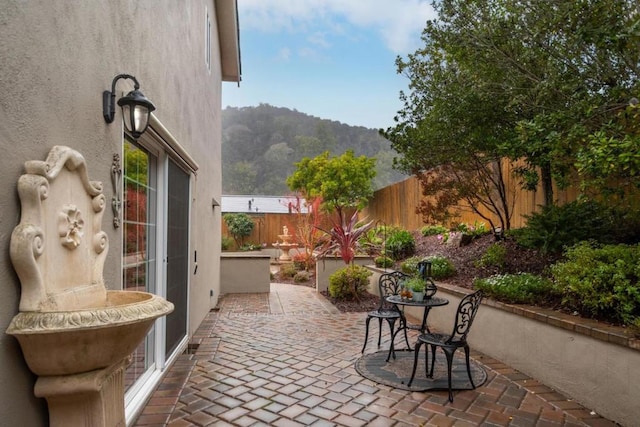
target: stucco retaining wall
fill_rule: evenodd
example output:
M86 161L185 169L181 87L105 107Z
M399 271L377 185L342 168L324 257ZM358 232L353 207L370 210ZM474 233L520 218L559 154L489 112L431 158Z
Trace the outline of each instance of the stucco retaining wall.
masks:
M510 305L484 299L468 339L471 347L512 367L556 390L599 414L624 426L640 426L640 344L640 340L631 337L625 329L612 327L593 321L533 307ZM438 296L450 299L449 305L431 310L428 320L430 327L446 333L452 328L458 303L470 290L439 284ZM378 295L377 284L382 270L371 267L370 292ZM420 319L423 311L412 307L406 307L407 315Z
M261 293L270 291L270 256L268 253L256 252L226 252L221 254L221 267L220 271L221 291L222 294L233 293Z

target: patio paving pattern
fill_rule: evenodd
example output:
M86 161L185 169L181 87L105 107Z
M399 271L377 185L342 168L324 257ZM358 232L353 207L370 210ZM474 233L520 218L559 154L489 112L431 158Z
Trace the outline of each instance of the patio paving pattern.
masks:
M472 359L487 371L487 382L474 390L456 391L453 403L448 402L447 391L413 392L377 384L359 375L353 366L362 353L365 313L341 313L319 293L308 287L273 283L269 294L230 294L222 297L217 308L209 313L192 339L188 349L169 370L137 420L136 426L453 426L613 426L617 424L601 417L541 383L483 354L472 352ZM372 326L367 352L376 352L377 324ZM381 348L388 348L388 332Z

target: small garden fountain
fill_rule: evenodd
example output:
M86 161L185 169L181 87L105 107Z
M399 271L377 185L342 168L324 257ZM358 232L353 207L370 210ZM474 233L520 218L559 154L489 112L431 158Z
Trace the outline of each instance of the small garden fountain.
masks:
M282 250L282 253L278 259L281 262L291 262L292 260L289 251L293 248L295 248L299 245L296 243L290 243L293 236L289 234L288 227L283 225L283 234L277 236L282 242L277 242L272 245L277 248Z
M108 250L108 235L101 229L103 213L107 205L101 183L89 180L85 160L79 152L63 146L54 146L45 161L30 161L25 164L26 173L19 178L18 191L21 203L21 220L12 233L10 247L11 260L21 283L22 290L18 314L14 316L6 332L18 340L28 367L38 376L33 393L48 400L50 426L81 426L108 427L125 425L124 402L124 371L129 363L131 353L145 337L154 320L171 312L174 306L161 297L145 292L106 290L103 279L103 268Z

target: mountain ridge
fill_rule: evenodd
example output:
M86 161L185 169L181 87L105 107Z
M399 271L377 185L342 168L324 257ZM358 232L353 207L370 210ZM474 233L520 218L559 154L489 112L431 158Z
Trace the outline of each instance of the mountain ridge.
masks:
M284 107L278 107L267 104L260 104L254 107L227 107L222 110L222 158L223 194L268 194L279 195L291 193L286 184L286 179L295 169L295 163L306 157L314 157L328 150L333 157L352 149L357 156L375 157L377 175L374 181L374 188L380 188L408 177L392 169L393 159L397 154L391 148L390 142L381 136L377 130L359 126L353 126L334 120L324 119Z

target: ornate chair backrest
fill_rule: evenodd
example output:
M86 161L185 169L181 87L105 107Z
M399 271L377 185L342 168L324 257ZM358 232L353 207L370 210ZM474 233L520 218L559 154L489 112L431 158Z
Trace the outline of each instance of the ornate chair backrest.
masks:
M418 272L423 280L431 279L432 273L432 265L431 261L427 260L422 260L417 263L417 268Z
M448 344L453 343L460 343L465 342L483 297L483 291L479 290L464 297L459 304L456 315L456 319L453 331L450 337L447 341Z
M387 302L385 298L392 295L399 295L402 288L403 283L409 276L406 274L399 271L392 271L394 272L385 273L380 276L379 283L380 304L378 309L389 309L395 306Z
M417 263L417 269L420 276L425 282L425 297L429 298L434 296L437 291L437 287L431 277L432 275L432 262L428 260L422 260Z

